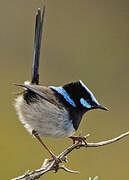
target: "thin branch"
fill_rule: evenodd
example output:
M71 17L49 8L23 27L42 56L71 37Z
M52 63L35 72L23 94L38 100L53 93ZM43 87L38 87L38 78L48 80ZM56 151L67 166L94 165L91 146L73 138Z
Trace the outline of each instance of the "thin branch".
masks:
M23 175L13 179L11 180L33 180L38 179L44 174L50 171L54 171L53 170L56 172L60 169L62 169L67 172L72 173L80 173L77 171L75 171L67 169L64 165L60 165L63 161L67 162L67 160L66 156L75 149L78 149L82 147L87 147L85 148L92 147L96 147L103 146L109 144L110 144L119 140L123 138L124 137L129 135L129 131L125 133L124 133L119 136L112 139L106 141L102 141L97 143L85 143L87 144L80 142L76 142L78 143L74 144L66 149L65 151L58 155L59 162L58 163L53 160L51 160L45 159L41 168L30 172L31 171L28 171ZM86 137L89 135L85 136Z

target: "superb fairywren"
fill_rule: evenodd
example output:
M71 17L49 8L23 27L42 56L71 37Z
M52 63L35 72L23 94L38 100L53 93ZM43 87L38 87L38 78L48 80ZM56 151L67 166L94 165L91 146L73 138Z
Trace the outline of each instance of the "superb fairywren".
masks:
M40 138L40 136L55 138L63 138L68 137L73 135L78 128L84 113L90 110L94 109L98 109L108 110L104 106L100 105L90 90L84 85L82 81L73 82L65 85L57 87L51 86L47 87L39 85L39 61L41 41L42 32L44 15L45 11L45 7L44 6L42 17L41 16L41 12L39 8L36 18L35 32L34 51L34 59L32 77L32 81L30 82L19 85L17 84L15 85L21 86L25 89L23 93L16 100L15 107L20 120L24 125L26 129L36 137L49 152L53 158L55 158L54 154L47 147Z

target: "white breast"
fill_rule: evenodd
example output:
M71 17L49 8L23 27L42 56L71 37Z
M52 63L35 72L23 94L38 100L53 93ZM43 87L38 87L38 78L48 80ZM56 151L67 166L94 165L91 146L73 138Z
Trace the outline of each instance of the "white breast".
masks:
M56 138L62 138L70 136L73 134L74 134L75 130L73 126L72 121L69 120L69 116L68 112L64 109L60 109L56 106L43 99L40 98L36 103L27 104L25 100L24 101L23 96L19 96L16 100L15 107L20 120L24 125L27 130L28 130L31 134L33 129L37 131L41 137L42 136Z

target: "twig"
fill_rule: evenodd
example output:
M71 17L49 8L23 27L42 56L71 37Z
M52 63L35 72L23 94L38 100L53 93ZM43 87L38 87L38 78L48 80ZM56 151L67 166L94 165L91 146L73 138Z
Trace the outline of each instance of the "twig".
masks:
M62 169L67 172L72 173L79 173L78 171L74 171L67 169L64 165L60 165L63 161L67 162L66 156L75 149L78 149L82 147L87 147L85 148L92 147L96 147L103 146L109 144L110 144L119 140L123 138L124 137L129 135L129 131L125 133L124 133L119 136L112 139L106 141L102 141L97 143L86 143L86 144L81 142L77 142L77 143L67 148L65 151L58 155L59 162L58 164L53 160L51 160L45 159L41 168L30 172L31 171L28 171L23 175L13 179L11 180L33 180L38 179L44 174L50 171L54 171L53 170L56 172L58 171L56 170ZM85 137L87 137L86 135Z

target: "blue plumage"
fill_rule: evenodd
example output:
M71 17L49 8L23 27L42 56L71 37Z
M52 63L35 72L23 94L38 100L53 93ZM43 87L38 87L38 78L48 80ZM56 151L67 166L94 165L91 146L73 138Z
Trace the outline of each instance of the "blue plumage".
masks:
M88 103L87 102L83 97L82 99L81 97L80 102L83 106L87 108L91 108L91 105Z
M60 87L49 86L49 88L55 91L64 97L64 99L74 107L76 107L76 105L72 99L71 99L69 95L64 89L61 85Z

